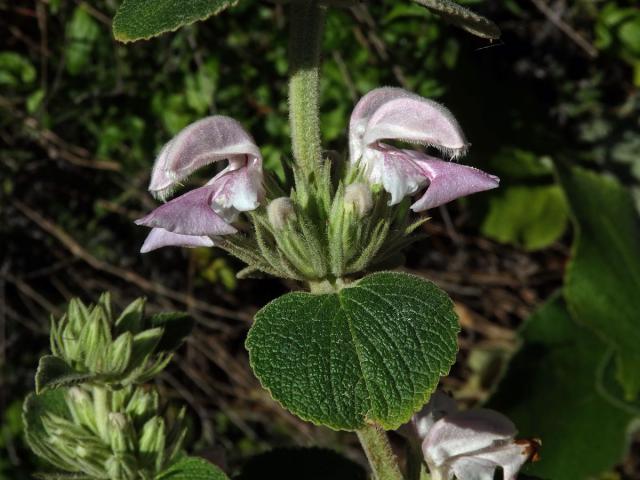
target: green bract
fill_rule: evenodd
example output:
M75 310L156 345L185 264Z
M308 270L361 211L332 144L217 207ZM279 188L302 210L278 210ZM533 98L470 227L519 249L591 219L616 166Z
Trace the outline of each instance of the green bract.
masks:
M373 421L389 429L397 428L427 401L442 376L447 374L456 357L458 325L452 302L447 295L432 283L411 275L385 272L371 275L336 292L316 295L302 292L290 293L270 303L257 314L246 343L254 371L262 383L281 404L302 418L337 429L356 430Z
M178 347L191 330L193 323L188 315L181 313L167 313L144 317L144 299L139 299L130 304L118 318L112 316L109 294L103 294L96 306L87 307L78 299L71 300L68 310L60 319L51 321L51 349L53 354L41 358L36 377L36 389L38 393L48 388L82 382L106 382L122 385L143 383L161 371L171 359L173 350Z
M140 387L129 387L109 393L101 387L76 387L52 390L40 395L31 394L27 399L24 408L24 421L26 438L33 451L58 469L95 479L154 479L172 465L180 452L186 431L182 424L185 412L183 408L174 418L171 430L166 427L167 423L160 413L158 396L155 391L148 392ZM59 478L61 474L50 474L51 478Z
M123 0L114 19L113 26L115 38L123 42L127 42L150 38L212 16L231 6L235 5L238 0Z

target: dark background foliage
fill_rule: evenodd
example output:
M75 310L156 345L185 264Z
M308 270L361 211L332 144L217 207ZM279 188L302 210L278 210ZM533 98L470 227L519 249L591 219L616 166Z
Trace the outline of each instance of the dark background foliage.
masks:
M146 233L131 222L156 204L145 190L154 155L171 136L193 120L215 112L238 118L257 139L268 168L278 173L290 158L286 101L286 10L282 5L248 0L219 16L150 41L124 45L114 42L110 28L117 1L38 0L17 2L0 0L0 465L0 478L27 478L35 463L21 442L20 404L30 389L38 356L46 349L49 314L58 315L74 295L90 302L109 289L120 308L141 294L148 297L151 310L186 309L197 319L197 329L158 384L167 397L187 402L193 423L191 443L193 450L234 471L243 456L263 451L269 445L319 445L335 448L358 460L359 450L351 436L304 424L280 409L259 386L249 370L243 342L254 312L289 286L277 281L236 281L233 274L242 266L219 251L165 249L143 256L137 253ZM432 279L454 297L463 326L458 363L443 385L470 404L485 400L496 382L502 359L517 348L515 329L560 286L570 243L567 202L552 173L551 159L560 159L615 176L640 199L640 11L635 1L494 0L462 2L493 19L504 30L501 40L491 43L451 27L419 7L403 1L387 0L329 12L325 36L322 120L325 148L344 154L349 113L360 95L380 85L398 85L443 102L456 114L473 146L467 161L502 177L502 188L438 209L424 229L430 236L409 251L407 269ZM631 453L608 478L639 478L638 457Z

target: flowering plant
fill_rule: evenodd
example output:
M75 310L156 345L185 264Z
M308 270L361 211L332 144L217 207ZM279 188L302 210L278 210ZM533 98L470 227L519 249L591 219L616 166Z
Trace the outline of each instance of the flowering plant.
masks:
M451 299L433 283L415 276L384 270L403 264L402 250L420 237L414 233L429 217L415 215L462 197L498 187L498 177L452 161L465 154L469 145L454 115L444 106L400 88L382 87L366 93L354 107L348 129L349 158L327 158L321 147L318 103L322 29L327 8L352 5L351 1L297 0L290 2L291 52L289 94L293 160L290 171L291 182L282 183L263 169L260 149L239 121L220 115L209 116L184 128L160 150L152 170L149 192L164 203L135 223L151 229L140 251L145 254L162 247L220 247L247 264L238 277L266 275L298 281L302 289L277 298L257 313L246 342L253 372L277 402L303 419L338 430L356 431L376 479L415 478L415 472L403 471L385 433L413 420L423 440L424 458L432 479L490 479L499 468L509 480L532 455L533 441L524 445L514 440L515 428L504 416L486 411L450 412L436 420L433 408L437 384L455 362L459 324ZM26 402L25 419L32 448L59 470L91 478L221 478L222 473L182 454L182 412L173 417L173 428L160 413L157 396L139 387L163 369L189 328L183 315L145 319L140 300L115 319L106 297L90 310L77 301L52 329L52 356L43 357L36 379L37 394ZM231 0L173 2L162 0L153 6L142 0L124 0L113 25L120 40L146 38L215 13L233 4ZM416 0L457 24L486 38L499 35L494 24L447 0ZM205 184L167 201L193 172L218 162L228 163ZM413 417L432 398L425 415ZM430 415L434 424L427 430L424 425ZM434 157L427 148L437 151L443 158Z

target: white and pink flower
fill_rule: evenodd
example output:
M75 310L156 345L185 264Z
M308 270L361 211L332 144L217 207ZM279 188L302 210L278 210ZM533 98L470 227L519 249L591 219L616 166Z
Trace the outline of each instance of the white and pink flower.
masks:
M380 184L391 196L390 205L397 204L405 197L426 188L425 194L410 206L415 211L422 211L433 208L463 196L498 187L498 178L475 168L435 158L419 151L402 149L383 143L383 140L395 140L419 144L436 148L452 159L466 153L468 144L460 127L450 111L440 104L399 88L385 87L373 90L361 98L352 113L349 130L350 160L362 168L366 177L371 184Z
M163 200L170 196L177 186L196 170L217 161L228 160L228 165L205 185L190 191L164 204L135 223L152 228L141 249L142 254L165 246L182 246L186 247L213 246L215 237L236 233L236 229L231 224L237 217L239 213L256 209L264 197L262 162L261 154L253 139L236 120L224 116L211 116L189 125L163 147L154 165L149 190L155 197Z
M419 439L422 445L422 451L430 473L432 480L493 480L497 469L502 468L504 480L515 480L520 469L528 461L537 459L537 451L540 444L539 440L516 439L517 430L514 425L508 418L496 411L487 409L473 409L465 411L458 411L454 399L436 390L427 405L413 417L411 423L402 428L404 432Z

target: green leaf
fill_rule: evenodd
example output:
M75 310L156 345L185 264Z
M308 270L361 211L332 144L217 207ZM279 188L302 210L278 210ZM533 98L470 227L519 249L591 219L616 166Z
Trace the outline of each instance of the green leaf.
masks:
M115 38L120 41L127 42L150 38L195 22L203 20L231 6L237 4L238 0L123 0L114 18L113 27Z
M615 406L624 410L640 418L640 399L636 399L632 401L628 401L625 397L624 392L620 384L616 379L616 371L615 352L611 350L605 356L602 361L598 372L596 385L598 390L601 395Z
M578 479L595 478L600 473L608 470L621 460L627 447L627 429L632 416L612 405L597 392L595 386L596 371L607 348L595 335L572 320L560 295L556 295L527 321L521 333L524 344L513 360L490 405L513 420L521 437L539 437L542 441L541 460L527 467L526 472L548 479Z
M273 450L250 458L243 467L241 473L235 480L261 480L273 478L280 480L366 480L367 476L366 471L358 464L331 450L319 448L284 448Z
M580 168L558 167L559 177L568 199L575 224L575 236L572 259L568 267L565 282L565 298L573 316L578 322L589 327L617 351L617 377L624 388L626 400L634 400L640 390L640 313L640 225L631 194L615 180Z
M473 34L483 38L496 39L500 37L501 33L499 28L493 22L450 0L413 0L417 3L438 14L450 23L459 27Z
M489 212L482 225L483 234L497 241L521 246L528 250L537 250L547 247L559 239L565 231L569 221L567 203L560 187L555 185L530 187L520 186L509 187L490 198Z
M36 392L39 394L44 392L49 389L54 389L63 386L68 386L84 382L90 380L96 376L92 373L78 372L70 366L63 360L57 357L51 355L47 355L40 358L38 368L36 372L35 379Z
M193 319L189 314L182 312L163 312L150 317L151 326L155 327L159 327L163 329L163 334L158 344L155 349L156 352L165 351L172 351L179 347L184 340L191 332L195 323Z
M47 414L55 415L62 418L70 419L70 413L66 404L65 393L63 389L56 389L47 391L39 395L32 393L27 396L23 405L23 414L22 416L25 434L25 438L31 450L39 456L44 458L58 468L69 471L75 471L75 466L67 463L58 456L51 448L46 441L47 434L42 423L42 418Z
M156 480L228 480L228 476L216 466L203 459L194 457L184 457L176 462L167 470L156 477Z
M78 6L74 10L71 20L67 26L67 35L68 43L65 52L66 68L71 75L75 75L83 71L89 62L93 48L100 33L100 28L97 22L82 6Z
M336 429L355 430L370 422L376 422L388 429L397 428L427 401L442 375L446 375L456 356L458 325L452 302L447 295L432 283L412 275L384 272L370 275L338 292L319 295L299 292L289 293L272 302L258 312L246 342L254 372L276 400L301 418Z

